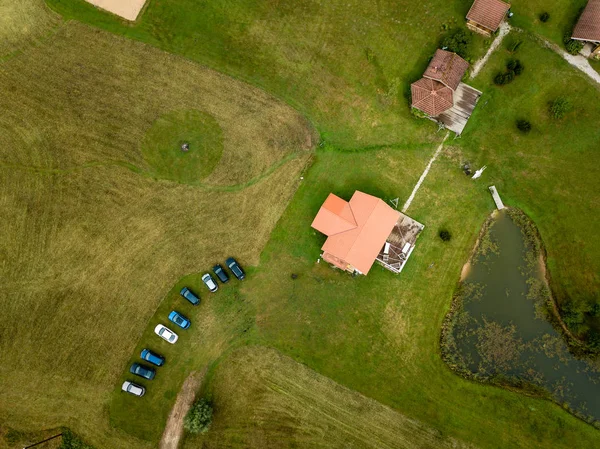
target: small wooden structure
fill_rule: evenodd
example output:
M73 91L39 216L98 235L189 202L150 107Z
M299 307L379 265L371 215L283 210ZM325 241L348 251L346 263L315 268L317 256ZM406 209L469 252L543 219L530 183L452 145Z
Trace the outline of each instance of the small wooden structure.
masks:
M397 274L401 272L414 249L416 241L419 235L424 228L422 224L402 213L400 215L396 222L383 247L376 258L377 262L385 268Z
M587 57L599 59L600 57L600 0L589 0L576 25L573 32L572 39L591 43L592 47Z
M466 16L468 29L488 37L495 33L506 16L507 13L510 8L510 5L500 0L475 0Z
M497 209L500 210L504 209L505 207L503 203L495 186L490 186L489 189L495 202Z

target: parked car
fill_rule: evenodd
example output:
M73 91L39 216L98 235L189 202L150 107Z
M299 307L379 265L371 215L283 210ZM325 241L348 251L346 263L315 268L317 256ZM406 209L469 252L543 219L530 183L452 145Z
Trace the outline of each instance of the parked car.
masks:
M242 280L245 278L245 274L241 267L233 257L231 257L226 260L226 264L238 280Z
M224 270L220 264L216 264L212 269L214 273L222 283L226 283L229 281L229 277L225 270Z
M177 325L183 329L185 329L189 328L191 324L190 320L185 317L176 311L172 311L169 315L168 318L169 320Z
M146 379L151 380L155 377L156 373L154 369L137 363L133 363L130 368L130 373L137 375Z
M209 273L207 273L202 276L202 280L211 292L215 292L219 289L216 283L212 277Z
M198 305L200 302L200 298L196 295L190 290L186 287L183 287L181 291L180 292L181 295L193 305Z
M170 343L173 344L178 340L178 336L171 330L165 326L161 324L158 324L155 328L155 330L154 330L157 335L165 340Z
M145 393L145 388L142 386L129 381L125 381L122 386L122 391L124 391L135 396L142 397Z
M155 353L150 350L145 348L141 352L141 358L146 361L154 365L158 366L162 366L165 362L165 358Z

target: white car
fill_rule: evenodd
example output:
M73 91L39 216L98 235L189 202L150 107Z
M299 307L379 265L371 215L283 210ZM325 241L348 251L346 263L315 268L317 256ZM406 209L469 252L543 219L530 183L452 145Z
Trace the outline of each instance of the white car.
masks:
M178 335L168 328L161 324L158 324L155 328L154 332L160 337L172 344L174 344L178 339Z
M212 277L209 273L207 273L202 276L202 280L210 291L215 293L218 289L218 287L216 283Z
M144 395L145 393L145 389L144 387L128 381L125 381L122 386L122 391L124 391L133 395L140 397Z

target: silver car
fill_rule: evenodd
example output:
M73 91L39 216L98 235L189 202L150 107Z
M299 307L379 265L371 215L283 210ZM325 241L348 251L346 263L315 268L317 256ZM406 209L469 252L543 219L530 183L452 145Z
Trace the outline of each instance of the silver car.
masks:
M122 386L122 390L135 396L142 397L145 393L145 389L144 387L129 381L125 381Z
M158 324L155 328L154 332L160 337L164 339L166 341L172 344L174 344L178 339L178 335L174 332L165 326L161 324Z
M215 292L219 289L216 283L212 277L209 273L207 273L202 276L202 280L211 292Z

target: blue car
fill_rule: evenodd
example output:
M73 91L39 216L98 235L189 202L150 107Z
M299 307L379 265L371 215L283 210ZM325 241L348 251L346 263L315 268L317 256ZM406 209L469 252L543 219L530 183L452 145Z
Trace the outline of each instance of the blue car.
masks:
M155 376L156 373L154 369L149 367L146 367L142 365L134 362L130 368L130 373L131 373L149 380L152 380Z
M231 257L226 260L226 264L227 266L232 272L239 281L244 280L245 276L245 274L241 267L233 257Z
M193 305L197 305L201 302L200 301L199 297L192 292L186 287L184 287L180 292L181 295Z
M164 357L157 354L148 349L143 349L141 353L141 358L146 361L156 366L161 366L163 365L165 361Z
M186 329L190 327L191 323L188 319L179 313L175 311L173 311L169 314L168 318L169 320L177 325L183 329Z

